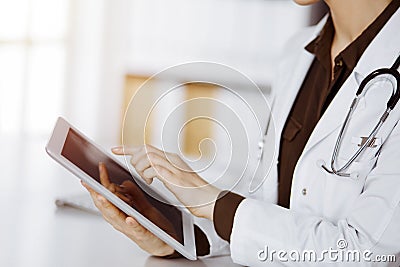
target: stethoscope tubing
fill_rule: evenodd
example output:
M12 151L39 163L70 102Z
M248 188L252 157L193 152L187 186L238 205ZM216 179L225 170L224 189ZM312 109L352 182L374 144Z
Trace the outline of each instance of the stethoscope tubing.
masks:
M321 166L329 173L344 177L350 177L352 174L343 172L348 169L364 150L369 146L376 136L389 114L391 110L387 109L378 122L368 137L364 144L362 144L360 148L354 153L347 163L338 169L334 167L339 151L339 150L344 133L346 127L342 127L337 142L336 142L334 151L332 155L331 162L330 161L331 171L324 165ZM351 116L350 111L347 116L345 121L344 126L347 125Z
M333 174L344 177L351 177L351 174L345 172L350 166L371 143L374 139L384 123L398 102L400 98L400 75L397 70L400 65L400 55L399 55L393 65L389 68L385 68L379 69L374 71L365 78L361 83L356 93L356 96L352 102L336 141L334 150L332 154L330 165L331 169L329 170L323 163L321 166L324 170L331 174ZM367 139L345 164L341 167L337 169L335 167L335 163L338 156L343 137L350 120L356 108L360 98L367 84L377 77L383 75L390 75L396 79L396 84L394 92L387 103L387 107L385 111L382 115L377 123L369 135Z
M361 83L353 100L337 138L330 162L330 170L324 163L320 165L324 170L331 174L334 174L343 177L351 177L353 174L345 172L357 159L366 148L370 146L379 131L394 108L397 104L400 98L400 74L397 69L400 67L400 53L399 55L391 67L378 69L370 73ZM336 169L335 165L346 129L362 95L367 84L377 77L383 75L389 75L395 78L396 82L395 90L394 92L388 101L386 109L364 143L360 145L360 147L342 167ZM265 134L258 144L260 151L260 153L257 159L262 160L265 140L268 130L271 118L271 116L267 123ZM271 104L274 106L275 102Z

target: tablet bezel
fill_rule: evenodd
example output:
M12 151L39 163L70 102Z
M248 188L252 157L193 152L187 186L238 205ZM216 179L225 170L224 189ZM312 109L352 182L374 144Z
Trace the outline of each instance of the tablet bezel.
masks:
M97 192L103 196L126 214L136 219L140 224L173 248L187 258L191 260L196 260L197 258L196 253L193 216L185 209L178 206L174 206L181 211L182 219L183 235L184 239L182 244L169 235L148 219L119 198L78 167L61 155L69 130L72 129L83 138L117 163L121 167L129 172L129 169L124 166L109 153L108 153L103 149L60 116L57 121L51 137L46 146L46 152L56 161L86 183ZM134 177L135 181L143 186L147 186L141 179ZM147 188L147 190L152 190L161 196L164 195L154 188Z

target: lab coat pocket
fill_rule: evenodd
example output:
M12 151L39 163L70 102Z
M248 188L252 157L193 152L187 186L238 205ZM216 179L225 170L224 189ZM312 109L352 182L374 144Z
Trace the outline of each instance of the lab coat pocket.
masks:
M337 163L336 167L342 167L360 148L366 141L367 137L360 135L349 137L344 139L338 153L338 160L345 163ZM355 165L362 165L375 158L379 155L382 144L382 137L375 137L369 145L365 147L358 157L354 160Z
M370 145L369 144L355 161L360 162L364 160L373 160L379 153L382 143L382 138L378 137L374 138ZM355 151L359 149L366 141L367 137L352 137L351 142L352 146L353 146Z
M352 205L363 191L368 174L372 171L376 164L377 158L357 162L353 162L346 171L346 173L350 173L352 177L344 177L333 174L325 173L324 215L333 220L337 220L346 216L353 205ZM347 161L338 158L336 166L343 166Z

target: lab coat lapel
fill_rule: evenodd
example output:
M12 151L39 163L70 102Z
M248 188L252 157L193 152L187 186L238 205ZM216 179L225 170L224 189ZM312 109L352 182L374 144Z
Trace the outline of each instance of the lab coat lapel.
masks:
M289 62L288 61L284 71L290 70L288 74L287 79L282 83L280 87L285 92L278 92L279 97L275 106L274 114L278 114L276 121L277 137L279 140L277 140L278 144L280 143L280 139L285 123L298 93L302 85L306 75L308 71L315 56L304 49L305 46L317 37L326 22L327 16L323 19L322 19L316 27L313 33L302 45L300 55L293 61Z
M315 56L305 51L304 51L300 57L296 67L293 71L292 75L293 75L291 79L287 79L286 84L281 87L285 89L285 93L281 94L282 100L280 101L282 105L277 106L279 117L277 120L277 124L278 136L280 136L287 118L301 86L311 64Z
M400 14L398 10L371 43L366 50L352 73L343 85L325 112L316 126L303 152L303 155L343 124L346 115L357 90L360 82L364 78L371 72L376 69L390 66L398 55L400 51L399 42L400 44L400 38L398 32L398 25L400 25ZM359 111L366 107L361 106L357 109Z

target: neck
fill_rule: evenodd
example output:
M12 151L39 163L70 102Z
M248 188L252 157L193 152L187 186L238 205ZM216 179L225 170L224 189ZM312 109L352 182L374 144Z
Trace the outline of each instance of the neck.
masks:
M335 30L332 46L332 60L336 56L362 33L379 15L388 5L392 0L325 0L326 4L329 6Z
M390 0L325 0L330 9L335 29L336 34L338 38L347 40L351 42L355 40L379 15L388 5L392 1Z

